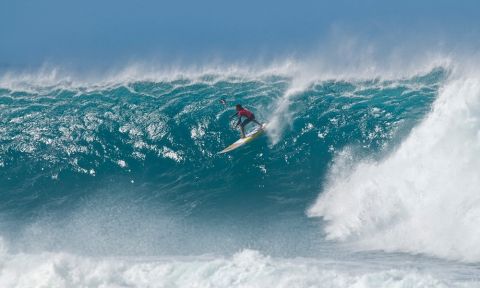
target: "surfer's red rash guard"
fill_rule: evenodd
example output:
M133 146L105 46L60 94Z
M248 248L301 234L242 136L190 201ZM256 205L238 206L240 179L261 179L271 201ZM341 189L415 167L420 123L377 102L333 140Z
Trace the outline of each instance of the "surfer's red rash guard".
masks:
M237 112L239 116L239 117L243 116L249 119L255 118L254 117L253 113L245 109L242 109Z

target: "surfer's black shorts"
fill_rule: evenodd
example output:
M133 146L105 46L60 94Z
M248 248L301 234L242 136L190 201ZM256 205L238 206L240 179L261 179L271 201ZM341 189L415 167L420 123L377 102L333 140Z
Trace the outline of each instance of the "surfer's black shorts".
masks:
M252 113L252 117L250 118L245 119L241 124L242 128L243 127L252 121L255 120L255 117Z

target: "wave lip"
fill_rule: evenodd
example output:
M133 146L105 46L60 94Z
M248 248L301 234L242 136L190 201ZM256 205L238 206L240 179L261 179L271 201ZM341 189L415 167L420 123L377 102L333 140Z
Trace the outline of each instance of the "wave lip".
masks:
M348 156L339 156L331 172L329 185L316 202L308 211L308 216L321 217L327 222L326 227L327 238L345 241L352 241L358 244L361 249L375 249L428 254L434 256L471 262L480 262L480 229L478 225L480 221L480 175L480 103L480 81L475 77L459 77L451 79L441 90L432 111L422 123L415 128L395 152L381 161L363 161L348 172Z

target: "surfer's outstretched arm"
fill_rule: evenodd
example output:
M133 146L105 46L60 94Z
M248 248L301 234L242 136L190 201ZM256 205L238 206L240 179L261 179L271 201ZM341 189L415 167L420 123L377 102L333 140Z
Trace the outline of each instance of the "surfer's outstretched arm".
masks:
M235 126L236 127L238 127L241 123L241 117L238 117L238 120Z

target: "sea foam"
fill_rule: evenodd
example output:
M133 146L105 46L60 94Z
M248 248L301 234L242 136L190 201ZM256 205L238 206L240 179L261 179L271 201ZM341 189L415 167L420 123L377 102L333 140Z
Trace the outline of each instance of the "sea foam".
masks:
M289 287L333 287L337 288L348 287L401 287L418 288L476 287L480 283L473 281L460 281L444 279L426 272L420 272L413 269L381 269L373 272L366 269L346 269L350 266L343 267L324 261L300 258L294 259L272 258L255 251L246 249L228 257L197 256L193 257L161 258L126 258L116 257L104 258L86 257L64 253L18 254L4 254L0 256L0 282L2 286L10 288L19 287L182 287Z

